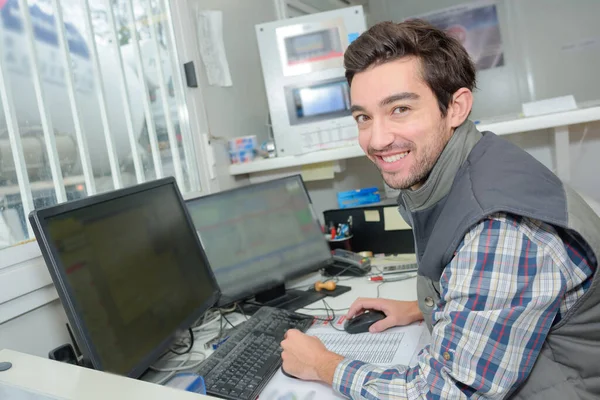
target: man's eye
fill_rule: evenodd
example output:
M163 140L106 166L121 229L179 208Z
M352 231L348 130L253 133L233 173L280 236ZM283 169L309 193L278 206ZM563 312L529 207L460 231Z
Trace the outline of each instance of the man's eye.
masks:
M401 114L405 113L410 110L409 109L408 107L401 106L393 108L393 113L396 114Z
M355 119L357 123L363 123L367 121L368 117L366 115L362 114L357 116L356 115Z

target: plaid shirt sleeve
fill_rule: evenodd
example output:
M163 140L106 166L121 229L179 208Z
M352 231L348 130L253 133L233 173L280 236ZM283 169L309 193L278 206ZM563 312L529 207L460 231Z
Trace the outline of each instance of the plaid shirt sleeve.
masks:
M433 315L432 343L420 351L418 365L412 367L398 366L384 368L354 360L343 360L336 369L333 386L336 391L352 399L491 398L502 398L526 379L531 370L549 330L564 308L571 305L582 295L592 279L594 260L589 263L580 255L584 253L574 240L564 239L550 226L530 220L498 213L479 224L467 233L453 260L445 269L441 278L441 300Z

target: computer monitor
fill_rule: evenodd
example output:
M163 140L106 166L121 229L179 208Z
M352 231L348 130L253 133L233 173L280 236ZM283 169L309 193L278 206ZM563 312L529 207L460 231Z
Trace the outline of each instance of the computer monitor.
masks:
M221 305L229 304L255 296L255 300L268 306L281 306L295 300L300 296L311 296L307 304L319 299L305 291L285 291L285 282L327 266L333 262L331 253L311 206L310 200L300 175L257 184L249 185L185 201L222 292Z
M95 369L137 378L168 349L178 331L186 329L218 300L219 290L180 193L173 177L159 180L34 211L30 214L29 219L68 318L76 340L83 354L86 365Z

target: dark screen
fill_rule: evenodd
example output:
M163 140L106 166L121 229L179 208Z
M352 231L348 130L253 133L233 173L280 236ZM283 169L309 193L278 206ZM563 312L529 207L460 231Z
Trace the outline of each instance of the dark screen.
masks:
M319 226L313 214L306 190L299 177L292 177L245 187L187 201L187 206L223 295L228 300L234 301L257 292L257 288L263 288L268 283L282 283L288 278L313 271L331 258L330 251Z
M76 313L86 328L93 348L104 370L120 374L127 374L155 349L175 332L177 328L214 294L214 282L179 198L174 185L165 185L88 206L47 218L47 230L59 267L66 278L67 293L73 301Z

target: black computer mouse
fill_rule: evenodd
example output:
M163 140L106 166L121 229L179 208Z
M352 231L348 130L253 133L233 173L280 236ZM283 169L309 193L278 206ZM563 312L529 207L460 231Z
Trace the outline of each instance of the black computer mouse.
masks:
M381 311L377 310L365 310L365 312L347 320L344 325L344 328L347 333L354 334L368 332L371 325L380 320L386 318L386 314Z

